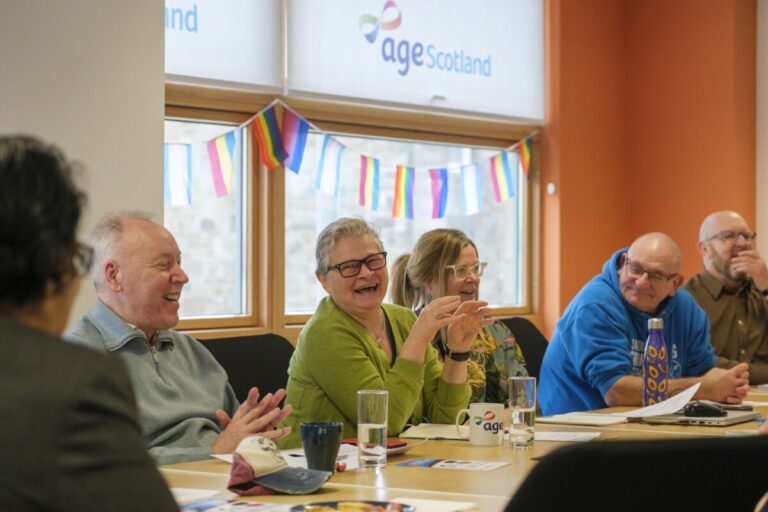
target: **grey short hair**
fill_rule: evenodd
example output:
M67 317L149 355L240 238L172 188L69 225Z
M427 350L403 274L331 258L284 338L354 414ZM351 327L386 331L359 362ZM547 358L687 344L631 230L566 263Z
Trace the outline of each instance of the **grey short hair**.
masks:
M123 224L125 220L139 220L156 223L154 216L150 213L136 210L123 210L125 211L112 212L108 213L101 217L91 232L90 237L90 242L94 249L93 257L92 276L98 291L104 284L103 268L105 263L114 255L124 228Z
M317 240L315 253L317 266L317 272L324 275L328 273L329 259L336 242L343 237L359 237L368 236L375 240L383 251L383 244L380 237L380 229L375 225L360 218L341 218L327 225L320 233Z

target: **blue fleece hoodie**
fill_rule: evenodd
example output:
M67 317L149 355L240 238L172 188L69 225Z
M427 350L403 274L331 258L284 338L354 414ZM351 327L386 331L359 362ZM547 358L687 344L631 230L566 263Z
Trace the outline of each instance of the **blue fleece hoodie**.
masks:
M543 359L538 389L539 403L543 414L548 415L607 407L603 397L615 382L625 375L642 375L642 358L649 317L658 317L664 319L664 336L669 356L669 378L700 376L715 366L715 354L710 342L709 323L707 316L687 291L678 288L676 294L662 301L655 315L650 315L637 309L624 300L619 290L618 267L620 256L628 251L626 247L618 251L605 263L602 273L596 276L576 295L557 324L555 332Z

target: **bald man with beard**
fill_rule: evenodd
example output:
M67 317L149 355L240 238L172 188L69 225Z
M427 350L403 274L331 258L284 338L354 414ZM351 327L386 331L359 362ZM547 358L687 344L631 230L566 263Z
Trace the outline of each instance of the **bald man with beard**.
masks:
M558 324L543 360L538 391L542 412L547 415L615 406L638 406L642 404L642 365L644 345L648 335L648 319L663 318L665 339L669 356L669 391L672 395L697 383L701 384L694 398L739 404L748 391L748 373L746 364L739 364L727 370L715 367L715 355L710 342L708 321L706 315L689 294L680 288L684 280L680 272L680 252L676 243L664 233L650 233L637 238L629 248L619 250L605 263L602 273L593 278L572 300Z
M756 236L742 216L732 211L718 211L707 216L701 225L697 247L703 261L704 269L686 283L684 287L696 300L709 317L711 340L717 356L717 367L729 369L741 363L749 363L750 384L768 383L768 268L753 244Z

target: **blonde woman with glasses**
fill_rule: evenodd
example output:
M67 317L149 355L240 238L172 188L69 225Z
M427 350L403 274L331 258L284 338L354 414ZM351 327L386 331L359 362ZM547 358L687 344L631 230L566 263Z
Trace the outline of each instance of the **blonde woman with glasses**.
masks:
M458 297L463 302L477 300L481 278L487 263L479 260L477 247L462 231L451 229L436 229L423 234L414 247L412 253L397 258L393 270L392 302L419 312L434 301L448 297ZM478 332L467 355L457 355L451 351L442 332L438 333L433 342L443 361L465 356L468 360L469 383L472 389L471 402L484 402L505 403L508 396L507 381L509 377L528 375L523 354L512 333L502 322L494 321Z

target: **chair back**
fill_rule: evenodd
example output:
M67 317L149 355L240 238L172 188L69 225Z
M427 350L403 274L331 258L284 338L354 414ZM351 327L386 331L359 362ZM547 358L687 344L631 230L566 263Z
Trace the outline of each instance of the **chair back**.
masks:
M542 360L549 341L546 338L531 321L522 317L499 318L510 330L513 334L522 351L526 362L528 373L538 379Z
M239 401L243 402L246 398L249 390L254 386L258 387L261 395L274 392L286 386L288 378L287 370L289 362L294 351L294 346L286 339L279 335L270 333L270 334L201 340L203 344L213 355L219 363L226 371L231 385Z
M531 472L509 502L505 512L528 512L532 510L611 510L634 511L663 510L738 510L751 511L768 489L768 475L765 470L768 453L768 438L760 436L737 438L705 438L641 441L598 441L574 444L557 449L542 459Z

